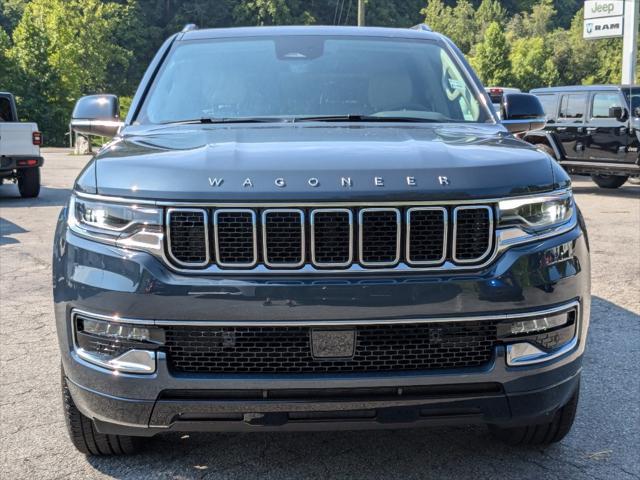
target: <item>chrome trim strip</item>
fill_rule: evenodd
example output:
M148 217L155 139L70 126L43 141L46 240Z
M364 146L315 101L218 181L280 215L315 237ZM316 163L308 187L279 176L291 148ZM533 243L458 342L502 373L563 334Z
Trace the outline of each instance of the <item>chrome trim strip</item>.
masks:
M377 207L373 208L363 208L359 210L358 215L359 226L358 233L358 245L359 263L363 266L371 267L392 266L399 263L401 254L400 250L401 246L401 214L399 208L384 208ZM396 254L394 260L389 262L368 262L363 259L363 250L364 246L363 237L364 237L363 233L364 215L368 212L382 212L384 211L390 211L396 213Z
M573 339L556 350L552 352L544 352L528 342L524 342L507 345L506 361L508 366L515 367L536 364L549 361L561 356L573 350L578 344L578 338L576 334ZM525 350L516 356L516 351L523 347Z
M310 212L310 251L312 264L321 267L345 267L350 265L353 261L353 243L354 239L353 222L353 213L350 209L342 208L329 208L325 209L315 209ZM349 257L346 262L336 263L327 262L323 263L316 260L315 253L315 215L318 213L331 213L329 212L348 213L349 229Z
M442 207L412 207L407 210L406 215L406 260L409 265L437 265L443 263L446 259L447 251L448 229L448 213L446 208ZM441 258L434 261L412 261L411 258L410 246L411 234L411 213L417 211L438 211L438 210L443 212L443 249Z
M381 207L445 205L466 205L493 204L502 200L536 198L542 196L560 196L572 190L570 188L551 192L540 192L535 194L476 199L444 200L420 201L421 200L409 201L374 202L369 201L349 202L289 202L285 201L279 202L213 202L157 201L144 199L108 196L78 192L73 192L77 196L98 201L107 201L119 203L144 204L171 207L228 208L267 208L290 207L308 208L341 207L366 207L377 206Z
M213 216L214 236L215 262L218 266L225 267L249 268L256 265L258 261L257 217L255 211L251 209L230 208L226 209L216 209ZM236 262L234 263L224 262L220 260L220 245L218 227L218 215L221 213L250 213L252 220L253 253L253 262Z
M266 266L274 269L289 268L298 268L304 265L306 260L305 251L306 253L305 236L305 215L303 209L283 208L281 209L265 209L262 213L261 219L262 223L263 257L263 262ZM266 223L268 213L285 213L287 212L298 213L300 218L301 236L301 243L300 262L292 263L271 263L268 258L267 240L268 242Z
M455 263L464 264L476 263L484 259L493 249L495 236L494 229L493 210L490 206L484 205L472 205L468 206L463 206L455 207L453 211L453 229L452 252L452 258ZM489 241L487 249L480 256L473 259L461 259L457 258L457 232L458 228L457 221L457 215L460 210L473 210L475 209L486 209L489 213Z
M167 252L173 262L178 265L190 267L200 267L208 265L211 262L210 257L209 234L208 221L208 214L205 209L195 208L168 208L166 214L166 224ZM203 215L205 242L205 251L206 257L204 262L183 262L174 257L171 245L171 226L170 217L172 212L201 212Z
M163 319L151 320L134 319L93 313L78 309L73 310L71 316L80 315L117 323L135 324L153 326L196 326L219 327L244 327L259 326L278 327L301 326L346 326L369 325L410 324L486 321L499 320L515 320L555 314L574 309L578 309L577 321L580 321L579 301L574 300L561 305L529 312L494 314L496 315L474 315L451 317L416 318L355 320L323 320L279 321L226 321L212 320L208 321L180 320L167 320Z

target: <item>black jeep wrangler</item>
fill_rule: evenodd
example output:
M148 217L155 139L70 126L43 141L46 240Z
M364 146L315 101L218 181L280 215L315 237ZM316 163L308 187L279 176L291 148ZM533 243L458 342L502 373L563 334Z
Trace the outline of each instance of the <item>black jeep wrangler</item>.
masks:
M533 131L525 135L523 139L535 144L555 158L571 174L590 175L596 184L603 188L618 188L624 184L628 178L640 176L639 154L640 134L640 87L606 85L604 86L572 86L534 89L530 92L539 98L544 108L547 119L546 128L542 131Z

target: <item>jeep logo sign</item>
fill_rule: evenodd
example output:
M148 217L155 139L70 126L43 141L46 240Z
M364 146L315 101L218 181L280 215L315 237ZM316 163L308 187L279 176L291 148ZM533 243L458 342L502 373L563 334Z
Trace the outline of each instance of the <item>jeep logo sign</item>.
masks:
M587 39L606 38L619 37L623 35L623 24L624 4L624 0L585 0L584 17L583 38Z
M585 5L584 16L585 20L597 18L619 16L623 15L624 4L624 0L586 0Z

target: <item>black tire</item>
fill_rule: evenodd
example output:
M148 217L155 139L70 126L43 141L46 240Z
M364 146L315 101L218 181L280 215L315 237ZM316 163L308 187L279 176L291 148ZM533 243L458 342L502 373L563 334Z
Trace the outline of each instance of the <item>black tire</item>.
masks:
M554 150L548 145L546 144L535 144L536 148L543 151L552 157L552 158L557 160Z
M18 171L18 187L22 198L34 198L38 196L40 191L40 167L36 168L31 168L23 169Z
M70 439L77 450L86 455L98 456L115 455L128 455L136 453L140 448L141 439L137 437L118 435L104 434L97 432L92 421L78 410L73 401L63 374L62 377L62 395L65 418L65 421Z
M627 180L628 176L601 175L592 174L591 177L594 182L601 188L612 189L616 189L622 186Z
M547 423L516 427L510 427L504 428L494 425L490 425L489 428L493 436L509 445L516 446L522 445L527 446L539 445L544 446L561 441L570 431L575 419L579 397L579 387L566 404L556 412L551 422Z

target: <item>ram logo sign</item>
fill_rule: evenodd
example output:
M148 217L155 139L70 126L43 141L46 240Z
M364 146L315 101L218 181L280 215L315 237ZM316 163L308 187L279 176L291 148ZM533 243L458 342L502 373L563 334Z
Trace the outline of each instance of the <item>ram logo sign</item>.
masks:
M623 34L623 16L617 17L596 18L589 20L585 20L584 25L583 38L588 39L621 37Z

